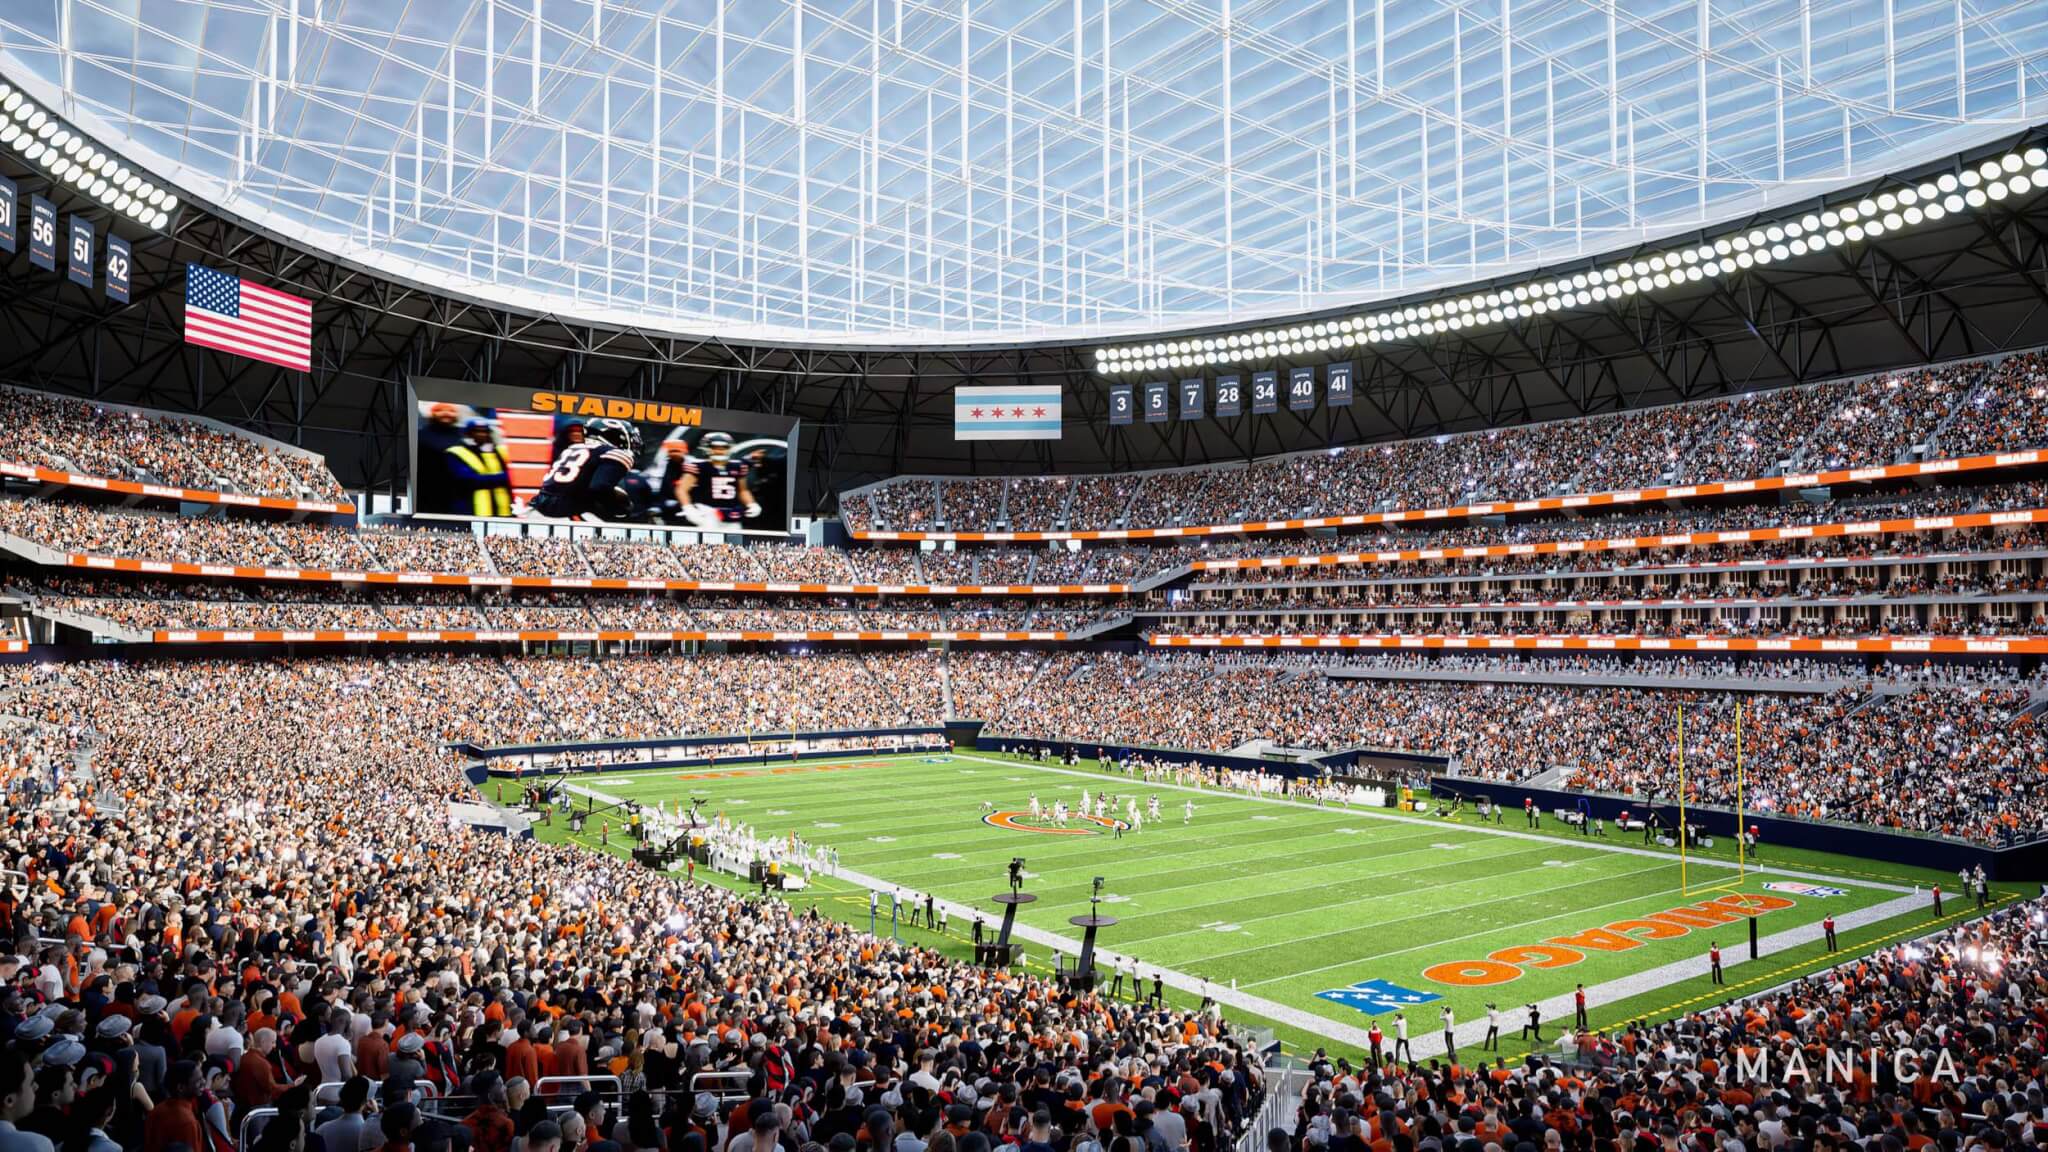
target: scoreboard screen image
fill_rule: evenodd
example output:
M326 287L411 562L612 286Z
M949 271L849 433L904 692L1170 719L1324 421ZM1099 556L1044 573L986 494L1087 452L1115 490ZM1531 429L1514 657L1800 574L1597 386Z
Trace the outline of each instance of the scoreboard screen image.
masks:
M696 528L705 531L787 534L794 493L793 459L799 422L789 418L656 401L423 378L414 378L411 477L414 514L454 518L514 519Z

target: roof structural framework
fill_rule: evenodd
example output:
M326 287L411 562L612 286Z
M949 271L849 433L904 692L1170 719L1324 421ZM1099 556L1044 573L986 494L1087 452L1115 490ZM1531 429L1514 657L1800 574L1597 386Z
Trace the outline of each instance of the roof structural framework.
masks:
M1482 280L1741 217L2016 133L2048 115L2048 5L2021 0L721 0L40 0L0 6L0 71L44 89L61 113L225 214L318 253L438 292L574 320L750 342L903 345L1082 340L1314 311Z

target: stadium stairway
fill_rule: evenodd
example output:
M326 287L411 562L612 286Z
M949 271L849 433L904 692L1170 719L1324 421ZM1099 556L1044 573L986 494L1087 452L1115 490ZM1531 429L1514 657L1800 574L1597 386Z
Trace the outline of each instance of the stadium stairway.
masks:
M127 643L146 643L153 639L151 633L126 627L101 617L57 608L41 603L39 597L34 591L8 587L5 591L6 596L22 603L32 617L84 632L96 640Z
M1068 633L1068 638L1072 640L1081 640L1090 639L1113 631L1129 624L1136 618L1133 614L1125 613L1103 619Z

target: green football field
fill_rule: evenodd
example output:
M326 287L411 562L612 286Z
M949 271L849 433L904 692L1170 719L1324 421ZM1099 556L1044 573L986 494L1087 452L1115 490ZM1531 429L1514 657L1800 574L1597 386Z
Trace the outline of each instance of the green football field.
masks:
M614 773L575 778L578 788L673 809L693 796L765 836L789 833L838 849L842 877L818 877L802 899L865 927L869 914L864 878L980 909L992 927L1010 858L1026 858L1026 889L1039 895L1019 923L1079 941L1067 919L1088 912L1092 878L1106 878L1103 910L1121 921L1104 932L1100 947L1161 969L1236 990L1225 1013L1277 1023L1286 1038L1354 1051L1356 1031L1405 1009L1416 1037L1434 1036L1444 1005L1466 1022L1498 1002L1512 1036L1526 1004L1589 989L1595 1026L1678 1011L1771 985L1828 963L1820 943L1772 939L1835 914L1845 950L1930 929L1936 922L1922 887L1955 888L1955 877L1811 853L1771 852L1744 877L1722 865L1727 845L1682 864L1672 850L1645 847L1640 833L1594 840L1548 820L1532 835L1519 812L1496 826L1467 811L1455 817L1317 807L1299 802L1153 785L1096 769L1043 766L992 754L964 753ZM1033 794L1046 806L1107 788L1116 795L1159 796L1164 819L1129 833L1072 821L1068 835L1025 828ZM1687 960L1700 967L1713 940L1730 963L1727 989L1668 966ZM1750 912L1767 952L1745 965ZM1035 963L1048 960L1043 941L1024 944ZM950 925L954 946L969 930L957 914ZM608 847L625 849L616 812ZM1966 911L1951 897L1944 920ZM577 839L596 844L596 823ZM566 836L560 820L542 835ZM885 898L880 928L890 932Z

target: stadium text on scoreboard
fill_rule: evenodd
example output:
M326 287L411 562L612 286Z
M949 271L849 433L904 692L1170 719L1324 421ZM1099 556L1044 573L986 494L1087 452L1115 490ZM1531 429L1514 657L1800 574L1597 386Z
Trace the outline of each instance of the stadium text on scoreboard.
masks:
M734 411L648 399L415 376L408 381L414 410L410 436L411 507L415 515L462 518L552 520L692 528L701 531L787 533L795 497L797 419L774 413Z
M700 407L581 394L536 391L532 393L526 408L534 412L568 416L617 419L643 423L693 427L703 426L704 410Z

